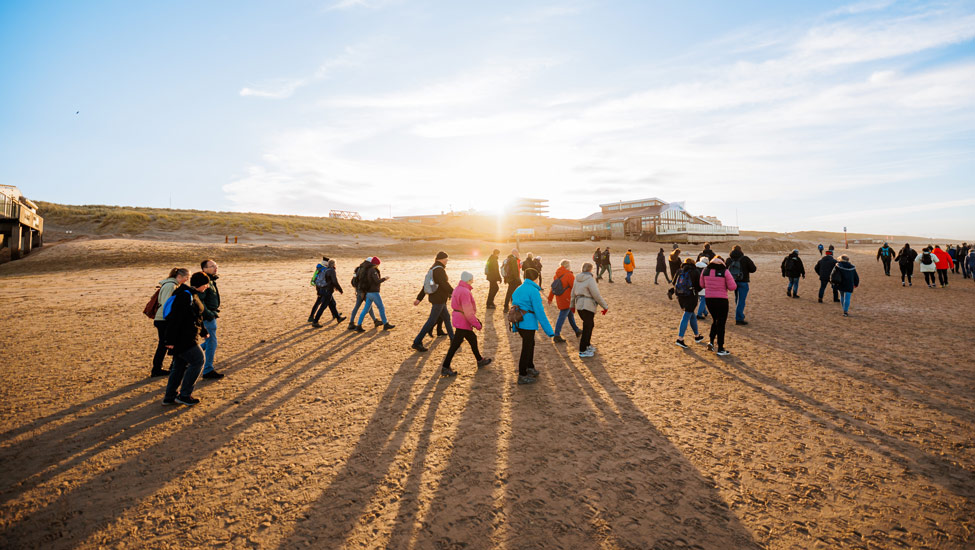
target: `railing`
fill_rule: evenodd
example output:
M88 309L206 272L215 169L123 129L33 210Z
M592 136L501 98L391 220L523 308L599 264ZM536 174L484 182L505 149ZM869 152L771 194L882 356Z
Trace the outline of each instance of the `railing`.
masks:
M10 218L19 219L20 213L20 205L5 194L0 194L0 218Z
M730 226L687 223L688 224L662 225L656 226L656 234L661 235L687 234L698 235L739 235L739 228L736 226Z

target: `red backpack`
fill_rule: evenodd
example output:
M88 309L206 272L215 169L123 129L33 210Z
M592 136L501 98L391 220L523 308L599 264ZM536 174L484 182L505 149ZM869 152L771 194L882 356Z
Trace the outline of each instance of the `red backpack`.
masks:
M155 291L150 298L144 309L143 313L149 318L154 320L155 317L160 305L158 301L161 286L157 286Z

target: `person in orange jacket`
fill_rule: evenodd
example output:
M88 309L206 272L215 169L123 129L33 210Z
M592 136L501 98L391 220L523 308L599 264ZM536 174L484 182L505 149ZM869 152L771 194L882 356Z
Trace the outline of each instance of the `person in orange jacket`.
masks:
M560 333L563 323L568 319L570 325L574 331L577 338L581 335L582 331L577 325L574 318L574 314L571 309L571 304L572 288L576 279L570 268L570 261L563 259L555 274L548 297L548 302L551 303L554 299L559 310L559 315L555 327L555 334L553 341L557 343L565 342ZM557 286L561 291L558 295L554 294ZM559 281L558 285L555 281Z
M940 286L943 288L948 285L948 271L954 267L954 263L949 254L936 245L931 253L937 257L937 270Z
M631 285L631 277L635 267L635 263L633 254L631 249L627 249L627 251L624 257L624 269L626 273L626 282Z

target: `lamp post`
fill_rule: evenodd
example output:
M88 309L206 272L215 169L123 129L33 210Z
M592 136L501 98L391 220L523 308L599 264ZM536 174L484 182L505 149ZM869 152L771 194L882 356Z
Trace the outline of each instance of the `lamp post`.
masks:
M844 233L845 249L849 249L847 233L847 228L848 227L844 226Z

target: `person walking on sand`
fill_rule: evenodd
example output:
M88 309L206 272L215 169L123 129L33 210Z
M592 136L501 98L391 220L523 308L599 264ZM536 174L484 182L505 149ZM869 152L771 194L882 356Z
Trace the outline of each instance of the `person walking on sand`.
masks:
M538 278L537 282L539 283L540 287L544 289L542 278L542 270L543 266L541 257L536 255L534 259L534 266L538 274Z
M316 289L316 300L313 306L307 321L309 323L314 323L315 315L318 308L322 305L323 299L322 293L318 291L318 287L316 284L316 280L318 280L320 274L326 269L329 258L323 255L321 262L316 265L313 275L310 281L310 285Z
M200 296L209 288L212 280L205 272L196 272L190 278L188 286L184 283L174 290L166 312L165 347L171 351L174 357L162 404L167 405L179 404L194 405L201 402L192 396L194 387L205 361L205 354L198 343L197 336L208 337L204 322L205 305Z
M715 342L717 339L717 355L724 356L731 354L724 348L725 336L725 327L729 310L729 301L726 292L737 289L737 284L720 256L715 256L701 274L701 286L707 294L706 300L708 309L711 313L712 319L709 337L708 351L713 351Z
M884 267L885 275L890 276L891 263L895 255L894 251L886 242L878 249L877 258L878 261L882 261Z
M361 284L368 269L372 265L372 256L363 261L355 270L354 275L351 281L351 285L356 293L356 302L350 314L348 329L350 331L355 331L357 326L355 320L360 307L365 301L364 285ZM378 319L370 306L368 313L372 319L375 327L383 325Z
M843 308L843 316L848 317L853 290L859 286L859 277L855 267L850 262L850 257L844 254L834 268L834 272L830 277L840 294L841 303Z
M970 248L965 260L965 266L969 273L969 277L975 280L975 248Z
M930 247L925 247L917 258L920 265L920 271L924 276L926 285L930 288L936 288L936 275L938 258L933 254Z
M494 301L500 287L500 283L504 280L501 275L499 259L500 250L494 249L486 263L484 272L486 277L489 282L490 286L486 304L486 309L496 309Z
M658 286L658 279L660 274L663 273L666 282L670 285L670 278L667 274L667 260L663 248L661 247L657 255L656 262L656 271L654 280L654 284Z
M423 337L429 333L438 324L438 320L443 320L448 338L453 341L454 333L450 323L450 315L447 308L447 303L450 299L453 290L446 272L446 267L448 260L447 252L441 251L435 256L435 261L426 274L423 285L414 302L414 306L418 306L426 295L431 304L431 310L428 319L414 339L411 348L421 353L428 350L423 345Z
M706 290L702 289L699 294L699 303L696 318L699 320L703 320L707 318L708 312L706 301ZM700 271L702 271L708 266L708 260L705 258L699 258L694 266Z
M972 273L967 264L967 259L969 255L973 248L966 242L961 245L959 258L958 263L961 264L961 267L963 278L967 279L972 277Z
M624 270L626 273L625 279L628 284L632 284L631 277L635 268L635 262L633 254L631 249L627 249L627 251L624 256Z
M906 243L902 249L898 253L895 260L898 264L900 270L902 282L902 286L912 286L912 279L914 263L918 253L910 247L909 243Z
M728 269L737 284L735 291L736 304L735 319L735 325L747 325L748 323L745 319L745 312L746 302L749 290L750 274L756 272L757 268L753 261L744 254L740 245L735 245L729 256Z
M692 328L695 343L703 343L704 337L699 333L697 319L695 312L698 301L698 293L703 289L700 285L700 272L692 258L686 258L684 263L674 279L674 293L683 312L679 325L676 345L685 349L689 348L684 341L684 336L688 325Z
M788 278L789 282L787 289L787 295L795 298L799 298L798 292L799 278L805 278L805 272L803 262L799 257L799 253L798 249L794 249L783 261L781 265L782 276Z
M509 311L509 304L516 289L521 285L519 253L517 249L513 249L504 262L501 269L504 280L507 286L506 294L503 306L503 312L506 313Z
M603 251L602 257L601 264L602 273L608 273L608 279L609 283L614 283L612 276L612 269L610 251L610 247L607 246Z
M338 313L336 301L334 297L334 292L344 293L342 288L338 281L335 266L336 264L334 260L328 260L325 269L320 272L316 278L315 283L316 287L322 298L320 302L316 302L319 308L314 313L312 326L315 328L321 328L320 319L324 311L327 307L336 323L340 323L347 319Z
M570 261L563 259L555 274L547 300L550 304L555 299L559 312L554 331L555 335L553 341L557 343L566 342L561 336L561 328L567 319L577 338L581 336L582 332L576 324L571 307L572 290L575 280L575 274L570 270Z
M823 303L825 290L830 284L830 278L837 261L833 254L835 250L831 249L826 251L824 256L820 259L814 267L814 271L819 277L821 284L818 295L818 302ZM839 294L835 287L832 288L833 298L833 302L840 302Z
M603 257L601 248L597 248L595 252L592 257L592 262L596 269L596 280L597 282L601 280L601 271L602 259Z
M703 258L706 264L716 256L715 252L711 248L710 243L705 243L701 252L697 255L697 260L699 263Z
M579 345L579 358L592 358L595 353L595 348L591 342L597 306L602 308L602 315L606 314L609 308L607 303L600 294L597 283L592 276L593 264L585 263L582 268L582 273L577 277L572 293L572 309L578 312L583 322L583 327Z
M219 290L217 285L218 275L217 276L218 266L211 258L201 261L202 272L209 278L209 284L201 298L205 308L203 314L203 324L208 334L202 345L205 356L205 361L202 373L202 379L220 379L225 376L214 369L215 354L218 346L217 335L217 323L221 302Z
M532 252L528 252L524 260L521 264L522 276L523 279L527 280L527 278L523 273L529 269L534 269L534 256Z
M157 331L158 341L152 362L151 377L159 377L168 375L171 371L163 369L163 363L167 354L167 349L165 343L165 338L167 322L163 314L163 306L171 295L172 296L176 288L185 284L190 278L189 270L184 268L173 268L166 279L159 281L160 287L157 299L158 306L153 319L153 324Z
M482 357L479 351L477 337L474 331L483 329L481 322L476 315L476 303L472 294L472 283L474 276L470 272L464 271L461 275L461 281L454 290L451 299L452 320L455 331L450 342L450 346L441 366L441 376L445 377L456 376L457 372L451 368L452 359L465 340L469 343L479 369L484 367L491 363L492 359Z
M668 258L671 275L671 282L681 267L681 257L680 259L681 248L676 248L676 244L675 247L670 254Z
M512 323L512 331L518 333L522 341L522 346L519 362L518 384L530 384L535 382L539 373L533 362L534 356L535 334L540 325L548 337L554 337L554 332L545 313L542 299L540 286L535 281L538 276L534 269L526 270L526 279L515 291L512 297L512 307L517 307L521 316L520 320L512 319L509 313L509 319Z
M938 258L937 267L937 272L941 288L948 286L948 273L954 266L954 262L946 252L940 248L940 245L935 245L934 250L931 252Z
M958 261L957 248L951 244L947 244L946 247L946 251L948 255L952 261L952 265L950 269L951 273L958 273Z
M824 252L824 246L821 242L819 245L818 243L818 250L821 256L823 256Z
M366 297L356 326L354 330L360 334L366 331L361 327L367 311L370 311L373 304L377 306L384 331L390 331L396 326L388 323L383 302L381 296L381 284L388 280L388 277L382 277L378 267L382 261L377 257L372 257L368 265L359 276L359 286Z

